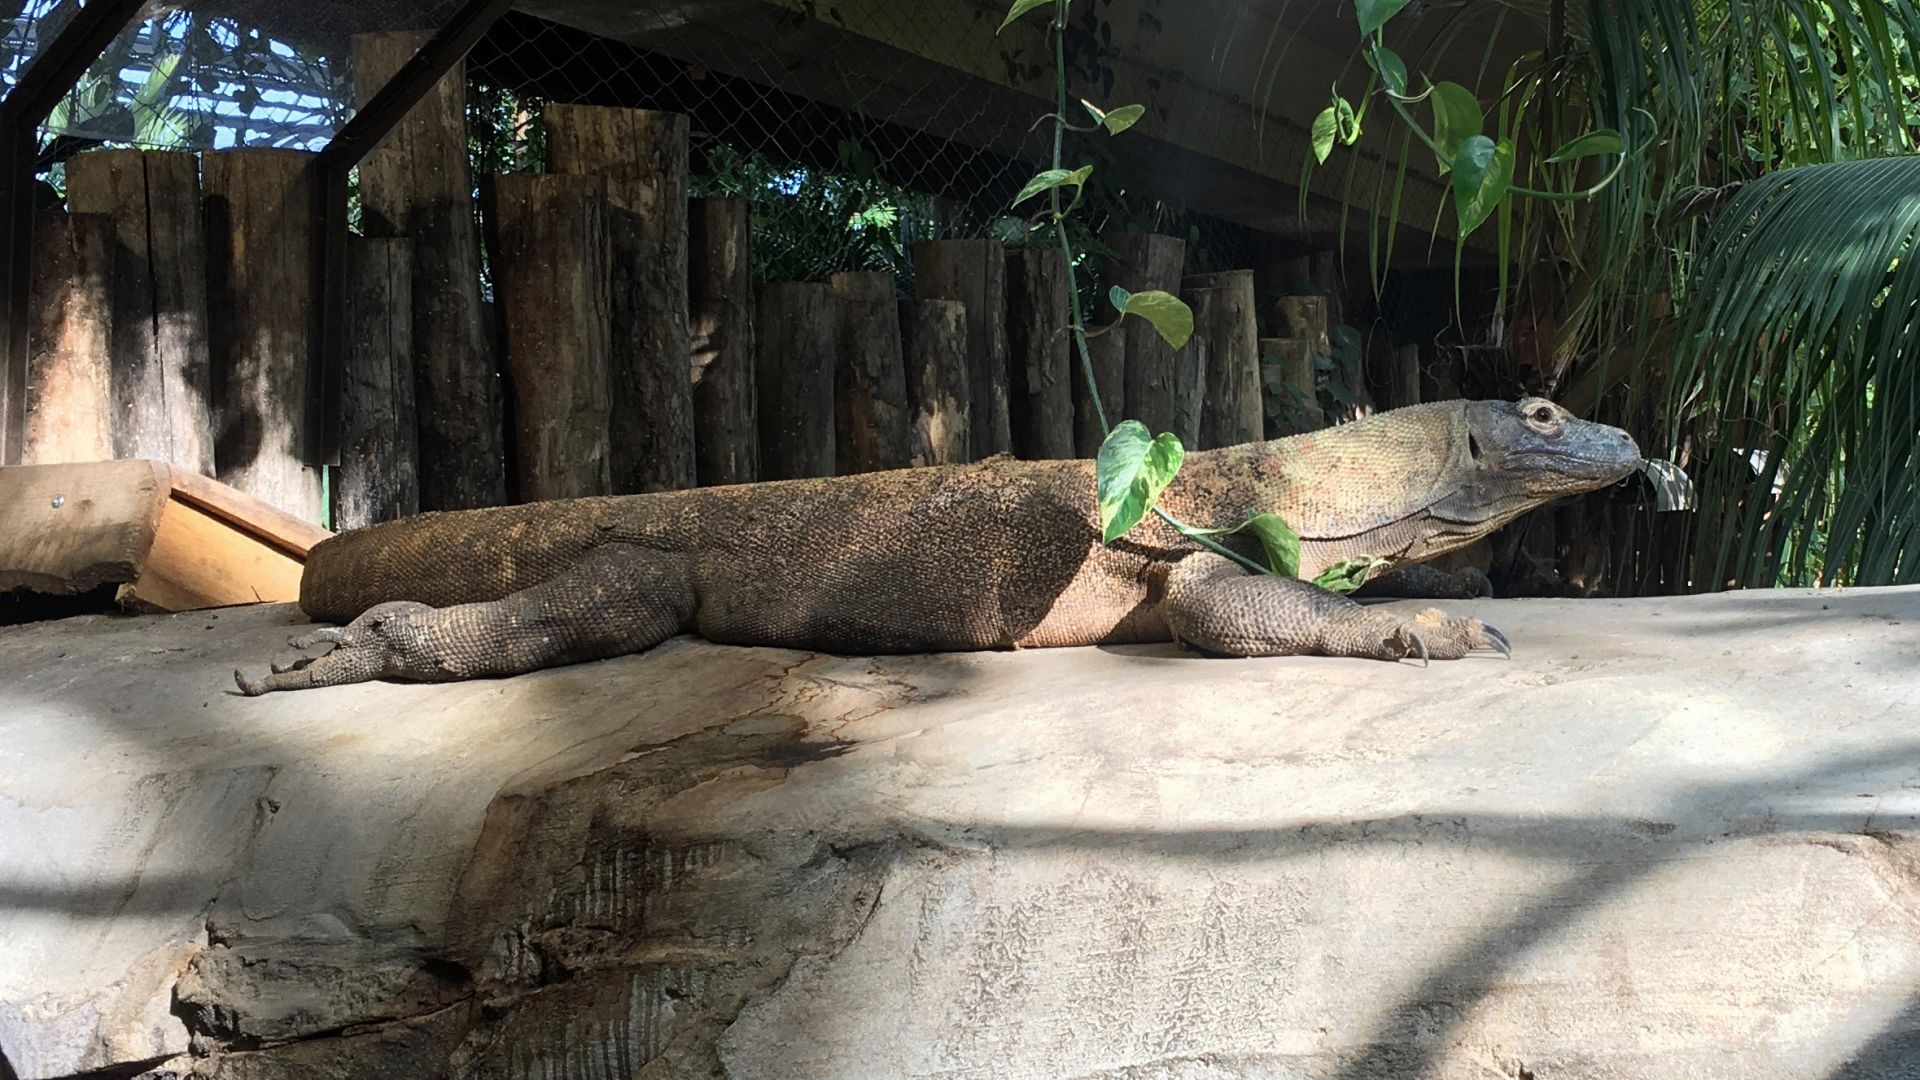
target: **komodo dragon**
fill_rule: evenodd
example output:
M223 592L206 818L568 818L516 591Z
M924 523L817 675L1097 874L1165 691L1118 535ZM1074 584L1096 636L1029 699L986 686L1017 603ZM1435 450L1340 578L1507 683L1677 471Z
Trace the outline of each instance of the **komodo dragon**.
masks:
M293 640L295 648L334 647L257 679L234 673L245 694L392 678L435 681L498 676L638 652L689 629L714 642L861 654L1178 641L1214 654L1458 658L1478 648L1510 652L1505 635L1478 620L1365 606L1302 580L1253 574L1152 517L1111 546L1101 544L1093 461L994 461L965 465L425 514L343 533L314 546L306 564L299 604L314 619L348 624ZM1548 400L1518 401L1454 401L1413 406L1311 434L1190 454L1160 504L1191 526L1235 526L1255 510L1276 512L1302 535L1300 575L1308 580L1339 561L1373 555L1389 567L1416 563L1470 543L1544 502L1618 482L1642 463L1625 431L1575 419Z

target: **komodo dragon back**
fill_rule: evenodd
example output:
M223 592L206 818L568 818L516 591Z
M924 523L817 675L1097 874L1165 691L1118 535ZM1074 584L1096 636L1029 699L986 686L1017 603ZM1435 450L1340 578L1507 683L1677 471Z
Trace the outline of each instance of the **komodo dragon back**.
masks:
M247 694L390 678L439 680L508 675L641 651L674 634L692 631L718 642L864 653L1176 640L1203 652L1242 656L1308 653L1375 658L1455 658L1481 648L1507 652L1505 636L1475 619L1365 607L1301 580L1254 574L1151 517L1114 545L1101 544L1091 462L990 460L979 464L428 514L340 534L310 552L300 604L315 619L348 624L296 639L296 647L333 646L323 655L278 666L262 680L235 674ZM1420 562L1475 540L1543 502L1614 483L1640 466L1639 450L1622 430L1577 420L1544 399L1433 403L1380 414L1329 431L1190 454L1161 504L1192 525L1232 528L1256 512L1277 512L1301 533L1301 577L1358 557L1383 570ZM1253 541L1241 534L1226 544L1250 554Z

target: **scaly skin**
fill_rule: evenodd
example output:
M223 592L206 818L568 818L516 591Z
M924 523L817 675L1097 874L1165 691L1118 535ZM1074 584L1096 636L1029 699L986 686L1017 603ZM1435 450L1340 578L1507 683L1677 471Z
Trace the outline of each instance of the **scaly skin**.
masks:
M1092 461L991 461L978 464L421 515L332 537L309 553L300 604L313 618L349 624L294 641L297 648L331 643L328 654L236 680L246 694L383 679L446 680L505 675L645 650L676 633L692 631L712 641L861 654L1180 640L1206 651L1241 656L1313 653L1386 659L1459 657L1477 648L1507 652L1505 636L1477 621L1428 611L1409 617L1363 606L1305 582L1250 574L1152 517L1112 547L1100 544ZM1640 465L1639 451L1624 431L1572 419L1550 402L1531 398L1518 403L1457 401L1415 406L1313 434L1191 454L1161 504L1192 526L1234 526L1254 510L1276 512L1302 535L1301 577L1309 579L1340 560L1372 555L1387 572L1463 547L1543 502L1614 483Z

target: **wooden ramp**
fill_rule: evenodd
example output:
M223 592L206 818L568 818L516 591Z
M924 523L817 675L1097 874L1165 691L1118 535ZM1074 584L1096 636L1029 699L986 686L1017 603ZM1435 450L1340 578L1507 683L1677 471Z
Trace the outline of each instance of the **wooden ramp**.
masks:
M115 584L118 603L138 611L178 611L248 603L297 601L304 558L312 545L332 534L218 482L160 461L125 460L0 468L0 593L21 590L66 597Z

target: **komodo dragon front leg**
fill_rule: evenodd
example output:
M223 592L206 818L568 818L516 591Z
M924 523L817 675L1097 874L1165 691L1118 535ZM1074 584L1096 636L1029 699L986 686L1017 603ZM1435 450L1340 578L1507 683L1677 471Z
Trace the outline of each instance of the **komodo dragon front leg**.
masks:
M273 667L273 673L257 680L235 671L237 686L250 697L273 691L349 684L383 678L436 681L521 674L557 665L607 658L644 650L689 627L696 603L685 568L674 557L623 543L597 547L550 580L491 601L437 608L406 601L377 604L342 628L321 630L290 642L296 649L331 643L332 649L318 658Z
M1307 654L1397 660L1408 657L1457 659L1482 648L1510 656L1510 645L1504 633L1474 618L1450 618L1432 608L1410 617L1363 605L1320 587L1297 579L1254 574L1220 555L1202 552L1186 556L1170 570L1161 612L1176 640L1208 652L1245 657Z

